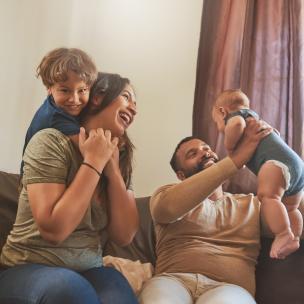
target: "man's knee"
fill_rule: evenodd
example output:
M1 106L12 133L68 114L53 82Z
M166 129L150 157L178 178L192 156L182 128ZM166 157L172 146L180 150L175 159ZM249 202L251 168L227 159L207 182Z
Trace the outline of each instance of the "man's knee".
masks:
M159 276L151 279L145 284L139 296L139 302L142 304L188 304L192 303L192 299L189 293L186 288L182 284L182 283L175 279L165 276Z
M236 304L234 303L243 304L256 304L255 300L254 299L249 292L244 289L243 288L236 285L228 284L227 285L223 285L212 289L207 292L206 292L197 300L196 304Z

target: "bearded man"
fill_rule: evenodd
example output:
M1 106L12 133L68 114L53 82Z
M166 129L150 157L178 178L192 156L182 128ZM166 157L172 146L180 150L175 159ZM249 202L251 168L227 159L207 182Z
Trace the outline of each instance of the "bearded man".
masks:
M251 304L256 303L254 299L255 287L255 267L260 247L260 203L253 195L233 194L223 192L221 184L231 176L249 160L260 140L271 132L270 128L263 129L264 123L250 120L243 137L233 155L218 161L218 157L204 141L194 137L187 137L178 144L173 155L170 163L180 182L161 187L151 197L150 206L152 217L154 221L156 234L156 275L146 283L139 297L140 303L145 304L193 304Z

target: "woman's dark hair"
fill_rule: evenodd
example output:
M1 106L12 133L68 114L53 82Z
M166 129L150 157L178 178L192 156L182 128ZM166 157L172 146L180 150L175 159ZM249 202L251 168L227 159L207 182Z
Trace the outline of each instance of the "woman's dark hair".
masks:
M102 111L118 97L127 85L131 84L130 83L129 79L121 77L119 74L103 73L99 72L97 78L90 91L90 96L88 104L85 108L80 115L80 120L81 122L87 117L98 113ZM134 146L131 141L126 132L119 140L119 164L122 176L126 185L127 189L131 187L132 168L133 152ZM103 175L100 181L100 189L102 195L106 195L107 183L106 177ZM102 102L98 105L94 104L93 107L92 101L95 96L103 96Z
M100 112L104 109L117 98L126 86L131 84L128 78L123 78L118 74L104 73L98 72L97 78L90 91L90 96L89 100L88 105L82 112L81 116L84 117L88 114L93 115ZM90 106L94 97L99 95L103 97L102 103L98 106L93 106L95 107Z

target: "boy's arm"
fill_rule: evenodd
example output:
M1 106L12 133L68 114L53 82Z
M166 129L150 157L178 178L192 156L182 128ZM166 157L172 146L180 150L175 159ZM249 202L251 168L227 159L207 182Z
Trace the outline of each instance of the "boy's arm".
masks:
M235 148L243 134L244 130L246 126L246 122L245 122L244 118L239 115L238 115L229 119L225 128L225 135L224 144L227 151L230 152L235 149Z

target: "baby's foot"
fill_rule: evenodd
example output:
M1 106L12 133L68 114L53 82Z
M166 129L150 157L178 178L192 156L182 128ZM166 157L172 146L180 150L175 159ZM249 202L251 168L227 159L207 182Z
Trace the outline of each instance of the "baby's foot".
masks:
M294 236L290 228L282 233L276 235L271 247L270 256L272 258L281 259L286 257L285 251L286 249L286 253L288 252L287 247L288 247L290 251L293 246L294 248L294 243L292 246L292 244L294 240ZM295 249L294 249L287 254L289 254L293 251L297 250Z
M278 254L278 258L280 259L284 259L286 257L290 254L299 249L300 245L299 238L298 236L291 241L286 244L280 251Z

